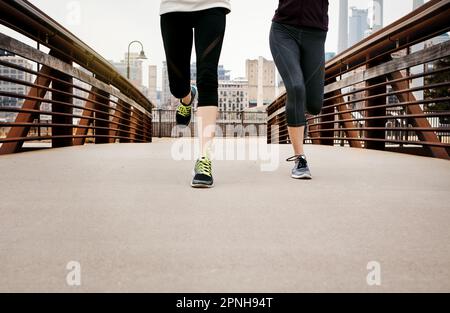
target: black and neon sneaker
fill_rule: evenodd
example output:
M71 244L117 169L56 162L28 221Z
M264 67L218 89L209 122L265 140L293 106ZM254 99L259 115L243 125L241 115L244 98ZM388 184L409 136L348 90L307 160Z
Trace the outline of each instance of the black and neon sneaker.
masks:
M185 104L180 100L180 104L177 108L176 113L176 121L177 125L182 125L187 126L189 125L191 121L192 111L192 104L193 104L197 94L197 89L193 86L191 86L191 100L189 104Z
M197 161L194 170L194 176L192 181L191 186L195 188L209 188L213 187L214 183L212 175L212 163L210 159L206 157L203 157L198 160Z
M303 155L297 155L299 156L294 156L286 160L289 162L295 162L294 169L293 167L291 177L295 179L304 179L308 180L313 178L312 177L310 170L308 166L308 163L305 156Z

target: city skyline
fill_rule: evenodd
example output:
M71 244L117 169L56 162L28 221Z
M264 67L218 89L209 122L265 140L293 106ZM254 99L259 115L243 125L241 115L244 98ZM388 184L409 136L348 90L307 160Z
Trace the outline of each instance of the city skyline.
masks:
M149 60L144 62L145 69L149 65L158 65L158 78L162 77L161 68L165 58L160 34L159 21L159 1L134 0L132 6L128 3L117 2L105 4L105 0L88 1L84 0L75 1L69 0L31 0L32 3L45 11L53 18L67 28L106 58L112 60L120 60L129 42L136 39L142 41ZM253 59L261 56L272 60L268 43L268 35L270 27L270 21L279 1L273 0L249 0L247 1L232 1L233 11L228 17L228 26L221 61L231 72L232 78L245 76L245 63L247 59ZM389 24L412 10L413 0L402 0L385 3L384 25ZM330 52L337 52L338 23L339 1L333 0L330 3L330 29L325 49ZM354 6L360 8L367 8L370 0L349 0L349 6ZM99 7L103 7L109 6L108 14L98 15ZM96 28L92 27L92 21L97 21ZM159 79L158 90L162 87ZM148 74L144 72L144 82ZM252 10L257 4L258 10ZM119 21L111 24L111 20Z

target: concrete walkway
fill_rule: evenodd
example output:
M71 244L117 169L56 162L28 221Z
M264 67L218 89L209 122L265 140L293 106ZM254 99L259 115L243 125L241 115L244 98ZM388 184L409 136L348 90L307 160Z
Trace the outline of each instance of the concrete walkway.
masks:
M290 164L283 161L291 154L288 146L280 146L276 171L263 172L259 161L215 161L216 188L209 190L194 190L189 187L193 161L173 161L170 152L174 142L161 141L151 144L133 144L88 146L39 151L0 157L0 291L64 291L222 292L391 291L450 291L450 162L446 161L391 153L319 146L308 146L307 151L314 177L313 181L296 181L289 178ZM81 263L81 287L71 287L66 284L67 264L70 260ZM371 260L381 264L381 286L369 286L366 281L367 265Z

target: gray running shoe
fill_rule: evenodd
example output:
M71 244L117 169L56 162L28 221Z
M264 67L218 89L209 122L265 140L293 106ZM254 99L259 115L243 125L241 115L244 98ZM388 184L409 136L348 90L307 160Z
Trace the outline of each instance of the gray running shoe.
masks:
M308 165L306 158L304 155L294 156L286 160L289 162L295 162L295 165L292 171L291 177L295 179L308 179L306 180L312 179L312 176L310 171Z

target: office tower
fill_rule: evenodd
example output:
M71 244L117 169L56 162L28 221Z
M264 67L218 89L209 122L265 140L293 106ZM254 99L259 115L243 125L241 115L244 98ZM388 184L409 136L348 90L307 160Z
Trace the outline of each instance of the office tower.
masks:
M348 0L340 0L339 11L339 26L338 47L338 53L342 52L348 48Z
M172 108L175 103L175 101L172 96L171 94L169 81L168 74L167 62L165 61L163 62L162 71L162 82L161 99L160 106L163 110L164 109Z
M218 80L221 81L225 81L230 80L230 71L225 69L224 65L218 65ZM191 65L191 81L194 83L196 83L197 79L197 63L193 62Z
M148 96L153 105L158 106L157 103L157 66L155 65L150 65L148 68Z
M349 47L354 45L363 39L364 39L365 35L369 29L368 18L368 9L359 9L355 7L350 7L351 15L349 19Z
M371 31L371 33L377 32L379 30L383 28L383 0L371 0L369 7L369 27Z
M246 79L248 80L249 96L249 103L250 107L261 106L270 104L274 100L276 95L275 74L276 70L275 63L272 61L267 60L260 56L257 60L246 60Z
M219 81L219 110L224 111L241 111L246 109L249 107L248 92L248 81L244 79L235 79L233 80L223 80Z
M143 62L140 58L140 53L130 53L130 79L133 84L138 88L143 87L143 68L142 66ZM128 53L125 53L124 59L119 62L110 61L111 64L116 68L119 73L125 77L127 77L128 57Z
M29 73L2 65L0 65L0 75L6 77L23 81L27 83L33 83L34 77ZM17 56L15 56L5 51L0 50L0 60L29 69L33 69L32 63L27 60ZM2 81L0 84L0 91L22 95L27 95L30 88L24 85L6 81ZM0 99L0 107L18 108L22 106L24 100L14 97L2 96ZM11 122L15 119L15 114L8 112L0 112L0 119Z

